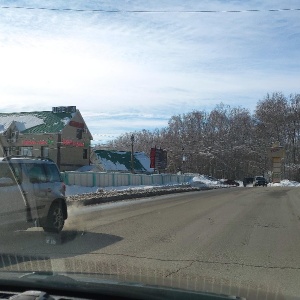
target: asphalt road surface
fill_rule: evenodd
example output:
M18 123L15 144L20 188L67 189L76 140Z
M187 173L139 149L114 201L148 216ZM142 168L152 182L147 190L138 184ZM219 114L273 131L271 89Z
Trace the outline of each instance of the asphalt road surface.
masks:
M250 299L281 299L287 296L300 296L300 189L293 187L259 187L255 188L235 188L196 192L125 201L109 204L69 209L70 217L61 236L47 235L35 228L10 234L0 246L1 255L0 264L1 270L52 270L58 272L73 272L83 274L105 274L120 280L141 281L152 284L161 284L196 290L243 296Z

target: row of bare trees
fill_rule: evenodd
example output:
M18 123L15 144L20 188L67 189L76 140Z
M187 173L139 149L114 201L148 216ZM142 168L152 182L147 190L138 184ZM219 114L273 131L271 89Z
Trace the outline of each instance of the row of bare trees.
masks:
M135 151L143 151L148 154L151 147L157 146L168 150L168 172L174 173L179 171L206 174L219 178L223 177L228 178L240 179L246 176L251 176L263 174L271 169L268 150L273 143L278 141L286 149L286 156L284 160L284 177L294 180L300 180L300 94L291 95L287 97L281 93L268 94L256 104L255 112L251 113L248 109L220 104L210 111L196 111L171 117L167 127L153 131L145 130L134 132L135 141L134 146ZM106 145L111 149L126 150L130 151L132 132L124 134Z

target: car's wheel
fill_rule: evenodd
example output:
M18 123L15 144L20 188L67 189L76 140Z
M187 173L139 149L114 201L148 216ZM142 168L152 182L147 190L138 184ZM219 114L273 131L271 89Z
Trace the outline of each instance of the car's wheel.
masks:
M54 203L50 208L45 224L45 226L43 226L44 231L49 232L59 233L63 228L64 224L64 216L62 206L58 203Z

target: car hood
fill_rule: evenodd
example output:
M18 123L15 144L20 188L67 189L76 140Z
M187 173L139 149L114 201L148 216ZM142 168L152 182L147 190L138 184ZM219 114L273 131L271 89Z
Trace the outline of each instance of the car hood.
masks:
M68 273L64 274L60 273L42 272L0 272L0 285L2 290L15 291L13 290L24 291L28 289L40 290L52 294L67 296L86 297L96 298L100 296L125 297L132 299L212 299L244 299L246 298L230 295L207 292L202 292L170 287L165 287L157 285L150 285L139 282L127 281L121 281L109 275L103 275L85 276L84 274L72 273Z
M137 273L138 281L130 280L120 280L117 276L102 274L62 273L42 272L14 272L8 271L0 273L0 289L8 291L15 291L38 290L46 292L53 295L88 298L94 298L98 299L100 296L117 297L132 299L192 299L205 299L210 300L219 299L274 299L278 300L285 299L300 299L293 296L283 295L278 289L276 292L264 291L260 289L251 289L249 286L245 287L241 286L237 287L223 285L223 291L231 291L230 293L205 291L198 291L191 289L177 288L181 284L177 282L172 282L172 286L162 286L160 281L158 284L145 284L144 279Z

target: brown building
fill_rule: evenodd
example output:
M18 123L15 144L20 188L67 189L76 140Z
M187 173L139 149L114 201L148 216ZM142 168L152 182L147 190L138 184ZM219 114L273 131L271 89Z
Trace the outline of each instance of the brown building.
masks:
M90 143L93 138L87 127L83 118L78 109L74 106L69 106L65 107L53 107L51 111L19 112L21 113L0 113L0 156L16 155L20 155L40 157L46 157L55 161L58 165L61 171L75 170L84 165L89 165L90 161Z

